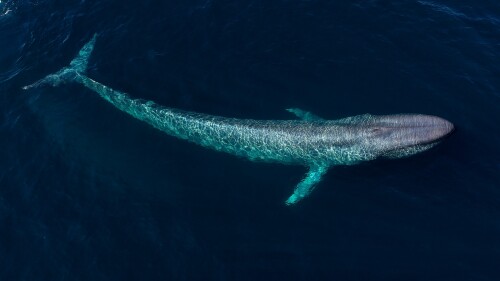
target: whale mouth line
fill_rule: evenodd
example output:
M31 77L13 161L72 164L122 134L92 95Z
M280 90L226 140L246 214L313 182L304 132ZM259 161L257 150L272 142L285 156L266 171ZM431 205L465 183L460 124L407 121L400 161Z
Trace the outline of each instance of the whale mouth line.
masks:
M398 119L391 125L395 125L402 130L406 130L406 134L414 138L416 144L428 144L442 139L451 134L455 129L454 125L450 122L442 118L434 116L426 115L408 115L404 116L401 116L399 120Z
M428 115L412 114L400 114L402 115L382 116L379 124L383 126L377 130L373 130L377 136L378 133L383 139L385 136L386 147L381 155L390 158L397 158L409 156L429 149L433 147L449 136L455 129L454 125L450 122L442 118Z

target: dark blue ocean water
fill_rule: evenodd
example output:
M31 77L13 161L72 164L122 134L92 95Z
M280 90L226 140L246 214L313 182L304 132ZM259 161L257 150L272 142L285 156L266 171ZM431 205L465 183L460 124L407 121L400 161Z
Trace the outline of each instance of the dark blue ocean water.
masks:
M500 3L496 1L447 0L359 1L211 1L72 1L0 1L0 280L500 280ZM259 119L291 119L285 108L300 107L330 119L362 114L424 113L443 117L455 123L457 131L437 148L412 158L333 168L308 199L290 208L283 203L305 172L305 168L255 163L212 151L169 137L113 108L95 95L77 84L22 92L21 88L69 63L80 47L97 32L99 36L90 64L89 76L112 87L167 106L223 116Z

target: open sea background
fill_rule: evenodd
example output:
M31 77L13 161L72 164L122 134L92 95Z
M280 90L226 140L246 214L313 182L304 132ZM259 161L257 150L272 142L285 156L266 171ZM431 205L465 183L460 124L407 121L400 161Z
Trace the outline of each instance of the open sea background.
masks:
M496 280L500 278L500 2L492 0L312 1L216 0L170 1L0 0L0 280ZM290 208L283 203L305 172L304 168L251 162L205 149L168 136L113 108L92 92L75 84L24 91L20 88L66 65L95 32L99 36L90 63L89 76L115 89L171 107L224 116L259 119L293 119L284 109L298 106L330 120L360 114L424 113L440 116L455 123L457 131L435 149L405 160L377 161L357 166L333 168L308 199Z

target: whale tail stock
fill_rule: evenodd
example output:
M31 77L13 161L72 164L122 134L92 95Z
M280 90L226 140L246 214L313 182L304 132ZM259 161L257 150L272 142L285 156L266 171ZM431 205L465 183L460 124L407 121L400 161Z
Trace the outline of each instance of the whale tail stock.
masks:
M43 78L37 81L32 84L22 87L22 89L26 90L47 84L53 86L57 86L61 84L76 81L80 76L85 75L88 65L88 61L91 54L93 50L97 36L97 34L94 34L91 40L84 45L80 50L76 57L71 61L69 65L65 67L54 73L50 74Z

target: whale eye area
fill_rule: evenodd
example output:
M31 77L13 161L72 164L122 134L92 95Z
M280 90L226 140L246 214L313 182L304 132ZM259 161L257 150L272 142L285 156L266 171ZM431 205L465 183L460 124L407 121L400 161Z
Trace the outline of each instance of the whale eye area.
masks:
M378 137L387 137L391 135L391 130L390 130L386 127L381 126L378 126L370 128L369 129L368 131L371 136Z

